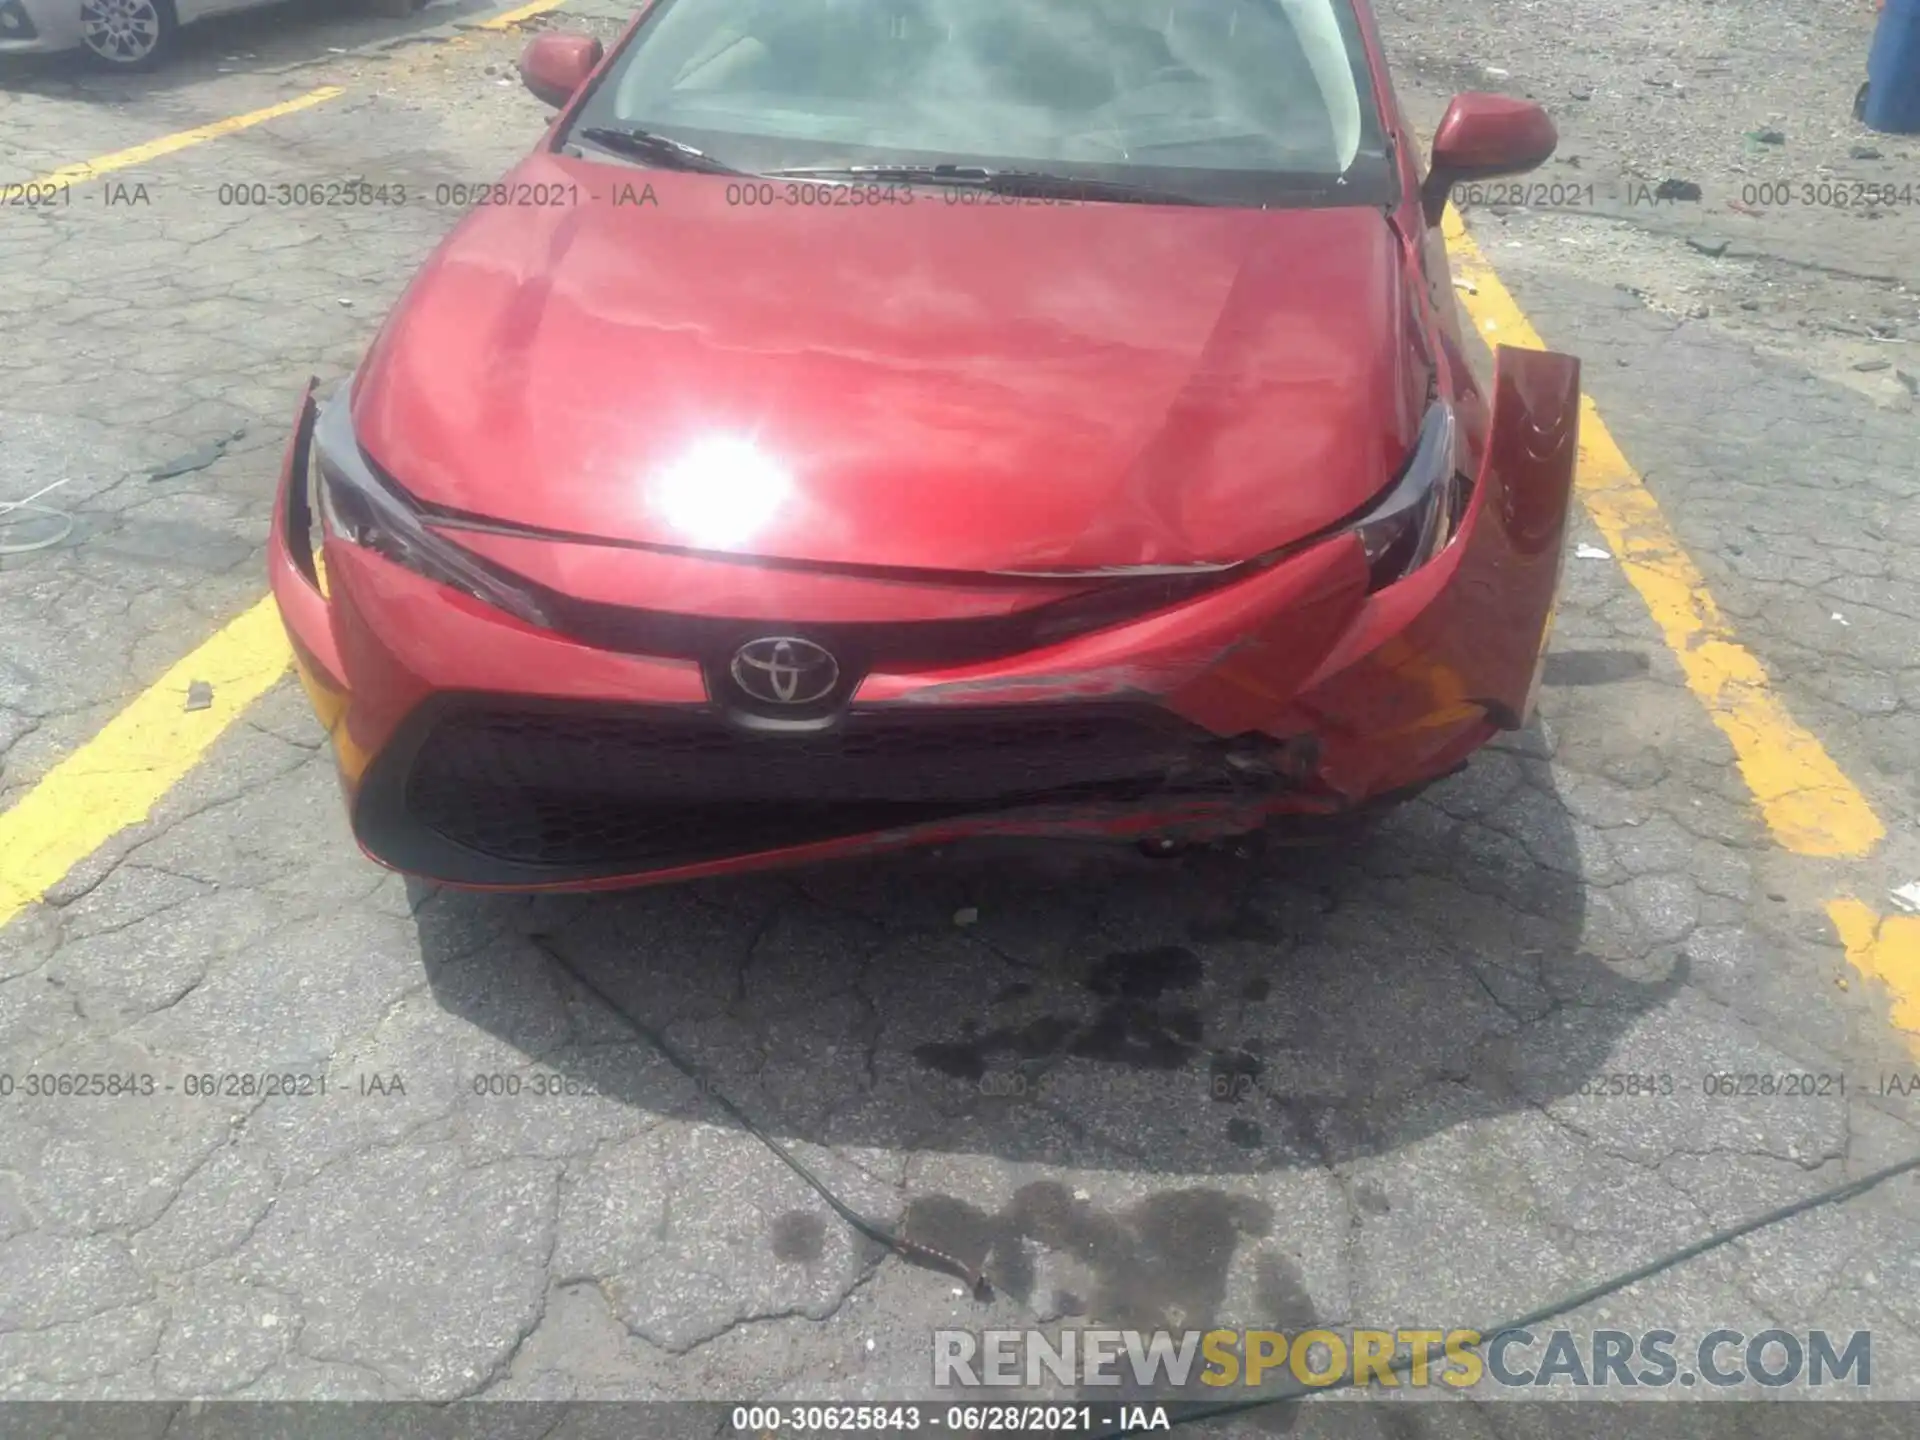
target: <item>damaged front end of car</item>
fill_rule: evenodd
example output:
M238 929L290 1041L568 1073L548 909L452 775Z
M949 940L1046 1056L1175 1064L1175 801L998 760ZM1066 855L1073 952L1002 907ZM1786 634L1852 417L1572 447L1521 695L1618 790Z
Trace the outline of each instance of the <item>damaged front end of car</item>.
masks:
M329 725L360 844L379 862L446 883L480 887L597 889L988 836L1088 837L1175 845L1285 824L1310 832L1399 799L1457 768L1483 742L1529 715L1554 603L1577 448L1579 364L1565 355L1498 351L1489 433L1475 475L1457 474L1451 416L1431 419L1405 473L1360 516L1271 557L1187 574L1107 577L1049 605L965 625L748 621L624 610L542 586L465 547L483 541L389 490L386 522L312 453L323 418L310 394L286 460L271 576L305 685ZM564 646L566 685L557 691L549 659ZM526 603L505 607L491 597L504 586Z

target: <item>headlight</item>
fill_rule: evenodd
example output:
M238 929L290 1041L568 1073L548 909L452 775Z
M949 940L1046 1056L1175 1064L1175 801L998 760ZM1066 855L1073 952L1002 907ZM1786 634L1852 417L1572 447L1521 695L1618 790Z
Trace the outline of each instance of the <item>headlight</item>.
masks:
M1384 588L1424 565L1445 547L1463 517L1471 483L1456 465L1457 421L1451 406L1442 400L1429 407L1408 462L1388 492L1352 527L1362 544L1370 570L1369 593Z
M434 582L453 588L538 627L551 628L551 619L520 581L475 555L431 533L409 499L383 480L364 457L353 433L348 384L344 384L319 408L307 457L307 484L328 536L374 552Z

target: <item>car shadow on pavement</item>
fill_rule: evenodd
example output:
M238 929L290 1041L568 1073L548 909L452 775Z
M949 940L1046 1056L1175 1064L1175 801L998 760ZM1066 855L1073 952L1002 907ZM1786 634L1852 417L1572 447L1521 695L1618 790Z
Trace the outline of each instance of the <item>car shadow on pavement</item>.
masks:
M1485 1122L1553 1105L1614 1069L1625 1037L1687 982L1685 962L1593 915L1579 833L1530 731L1346 845L1303 850L1254 836L1155 861L1124 848L980 844L792 872L596 896L498 896L415 888L413 912L434 1001L473 1027L468 1050L592 1095L470 1104L463 1125L543 1137L582 1156L565 1252L582 1273L609 1274L623 1324L670 1348L712 1332L736 1301L714 1296L708 1314L667 1279L728 1246L838 1293L885 1253L845 1228L703 1092L718 1090L861 1212L987 1277L1004 1322L1204 1330L1219 1322L1301 1329L1344 1314L1343 1283L1323 1268L1355 1226L1405 1202L1367 1177L1405 1150L1472 1126L1463 1156L1478 1153ZM540 947L545 945L700 1071L691 1083ZM904 1281L909 1329L945 1305L951 1279ZM1285 1411L1262 1416L1260 1429L1289 1429Z
M385 12L372 0L291 0L281 4L210 18L179 30L173 54L150 70L120 73L97 67L78 51L49 56L0 56L0 90L28 90L86 102L113 104L181 90L225 75L303 65L356 49L428 38L437 28L499 9L498 0L438 0L407 15Z
M1621 1035L1685 983L1684 964L1667 956L1603 958L1584 949L1587 906L1575 826L1523 736L1518 751L1487 751L1466 774L1389 816L1362 840L1331 848L1295 849L1253 837L1154 861L1127 849L1031 845L963 847L794 872L598 896L510 897L416 888L414 917L434 998L527 1065L649 1114L738 1130L700 1089L720 1090L782 1144L834 1176L885 1174L885 1155L917 1157L904 1213L894 1190L871 1202L904 1233L992 1274L1001 1291L1041 1309L1055 1304L1034 1272L1035 1247L1079 1255L1089 1275L1079 1304L1104 1323L1204 1322L1217 1311L1235 1255L1270 1232L1275 1212L1256 1182L1393 1153L1447 1129L1560 1100L1606 1069ZM702 1072L693 1085L540 951L536 935ZM1269 1318L1303 1320L1314 1306L1286 1261L1265 1253L1253 1285ZM768 1244L778 1259L818 1249L834 1218L818 1206L770 1218ZM1103 1211L1059 1177L1121 1171L1148 1188ZM1022 1168L983 1200L967 1165Z

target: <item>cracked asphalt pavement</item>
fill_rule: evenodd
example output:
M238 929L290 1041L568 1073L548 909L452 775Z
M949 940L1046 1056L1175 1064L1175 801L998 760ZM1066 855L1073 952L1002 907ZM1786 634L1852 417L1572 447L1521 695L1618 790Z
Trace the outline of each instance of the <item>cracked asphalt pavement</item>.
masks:
M1920 1097L1882 1091L1920 1066L1886 988L1851 968L1824 905L1843 891L1875 902L1920 873L1919 432L1902 376L1920 371L1920 208L1865 220L1789 207L1754 216L1714 203L1761 179L1884 163L1914 180L1920 142L1858 131L1846 118L1872 12L1740 20L1731 7L1481 0L1466 20L1430 0L1381 4L1410 111L1428 127L1456 88L1503 88L1548 102L1564 134L1555 180L1697 178L1703 206L1465 207L1469 228L1549 343L1584 357L1586 388L1783 700L1869 797L1890 835L1866 861L1806 860L1778 847L1645 606L1611 558L1571 558L1538 720L1358 842L1314 851L1248 840L1161 860L1095 848L989 845L626 895L519 899L415 887L368 864L350 842L323 739L291 677L266 694L158 804L0 930L0 1071L155 1075L156 1094L0 1098L0 1399L640 1400L929 1397L936 1327L1466 1325L1529 1308L1726 1224L1920 1151ZM48 549L0 557L0 811L14 803L170 665L259 597L272 484L301 383L345 375L414 268L458 215L436 187L493 178L534 141L547 112L512 79L525 30L482 30L456 5L402 23L307 10L209 24L176 68L138 81L43 66L0 72L0 182L339 86L340 96L76 187L71 205L0 210L0 504L40 490L75 523ZM1751 1237L1573 1315L1574 1327L1873 1331L1874 1399L1920 1399L1920 1191L1910 1178ZM654 1029L856 1209L987 1272L992 1299L863 1240L692 1082L540 953L537 935ZM1566 1434L1565 1406L1460 1404L1363 1412L1357 1433ZM406 187L409 204L357 207L238 204L247 186L349 179ZM1844 1075L1844 1094L1717 1097L1703 1081L1713 1073ZM622 6L580 1L533 22L616 31ZM221 1075L298 1077L297 1094L195 1093ZM1670 1076L1671 1094L1607 1095L1610 1075ZM1789 154L1754 153L1746 130L1782 129ZM1606 548L1584 515L1573 541Z

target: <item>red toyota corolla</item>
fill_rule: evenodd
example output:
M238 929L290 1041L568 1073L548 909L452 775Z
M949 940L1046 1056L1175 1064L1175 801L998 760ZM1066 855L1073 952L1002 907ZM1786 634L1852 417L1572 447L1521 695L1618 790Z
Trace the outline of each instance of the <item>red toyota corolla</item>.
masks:
M379 862L460 886L595 887L679 878L985 834L1114 836L1159 844L1376 809L1446 774L1530 711L1557 588L1576 450L1578 362L1545 352L1500 349L1490 398L1465 363L1438 221L1452 183L1533 168L1556 142L1537 106L1483 94L1456 98L1424 167L1392 90L1366 0L653 0L612 48L562 33L536 38L521 63L527 85L563 111L541 145L447 237L397 306L356 375L324 402L304 396L270 546L271 578L304 681L333 740L358 841Z

